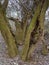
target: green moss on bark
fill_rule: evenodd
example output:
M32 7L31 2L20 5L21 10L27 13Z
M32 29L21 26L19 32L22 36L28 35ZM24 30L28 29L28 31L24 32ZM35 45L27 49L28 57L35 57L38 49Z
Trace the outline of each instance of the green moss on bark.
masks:
M0 29L3 36L6 42L8 49L8 50L10 57L13 57L17 55L18 53L17 47L16 46L15 41L11 33L9 28L6 23L4 17L3 13L0 9Z
M22 60L26 60L26 58L29 48L30 37L31 33L34 29L36 24L36 21L39 15L41 8L41 2L37 7L37 8L34 15L30 24L27 31L25 40L24 44L25 43L21 53L21 56Z

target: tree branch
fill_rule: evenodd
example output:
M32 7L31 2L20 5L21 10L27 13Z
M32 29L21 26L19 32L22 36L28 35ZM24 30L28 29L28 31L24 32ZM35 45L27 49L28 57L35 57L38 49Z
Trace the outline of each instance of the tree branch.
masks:
M36 24L36 21L38 17L41 10L41 3L38 4L40 5L38 5L34 15L30 24L27 31L25 40L24 44L25 43L21 53L21 58L25 61L29 48L30 37L31 33L34 29Z
M8 4L8 0L5 0L2 6L4 12L5 12Z
M40 14L40 17L39 17L39 26L41 29L44 29L44 17L45 17L45 13L48 5L47 5L47 2L49 1L45 0L44 4L43 5L42 9ZM38 44L37 42L35 45L32 45L29 50L29 52L28 52L28 58L30 58L31 53L33 53L36 48ZM45 46L45 43L43 43L43 49L42 49L42 52L45 55L47 54L47 50ZM38 36L40 37L40 41L42 36L41 35ZM44 40L42 39L42 40ZM43 41L44 42L44 41Z
M20 22L18 19L11 17L7 19L14 21L15 22L19 21L17 22L21 23Z

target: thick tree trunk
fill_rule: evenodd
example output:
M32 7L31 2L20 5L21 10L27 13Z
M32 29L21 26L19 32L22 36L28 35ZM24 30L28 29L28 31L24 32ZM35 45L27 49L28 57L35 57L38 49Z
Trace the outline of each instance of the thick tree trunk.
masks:
M13 57L17 55L18 53L17 47L16 46L15 41L11 33L9 28L6 23L6 21L4 17L4 15L1 8L0 9L0 29L3 36L7 44L8 50L10 57Z

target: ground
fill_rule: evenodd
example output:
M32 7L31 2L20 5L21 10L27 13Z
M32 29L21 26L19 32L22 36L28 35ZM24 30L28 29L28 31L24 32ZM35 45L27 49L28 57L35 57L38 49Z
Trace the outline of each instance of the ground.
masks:
M30 60L32 61L28 62L23 62L20 58L19 56L18 56L14 58L13 59L8 56L8 54L7 47L3 38L0 33L0 65L49 65L49 53L45 56L41 54L42 44L43 43L39 42L40 43L36 49L35 49L34 53L32 53ZM47 38L47 43L49 41Z

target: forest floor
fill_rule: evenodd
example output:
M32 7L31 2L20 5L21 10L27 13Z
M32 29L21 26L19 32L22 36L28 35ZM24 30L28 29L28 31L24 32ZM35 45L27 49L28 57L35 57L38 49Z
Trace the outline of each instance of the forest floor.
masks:
M30 60L32 61L28 62L23 62L18 55L17 57L16 57L12 59L13 58L9 58L7 50L7 47L3 38L0 33L0 65L49 65L49 53L45 56L41 54L42 44L43 43L39 41L40 44L37 45L39 46L35 49L34 53L32 53ZM49 42L48 38L47 41L48 42Z

